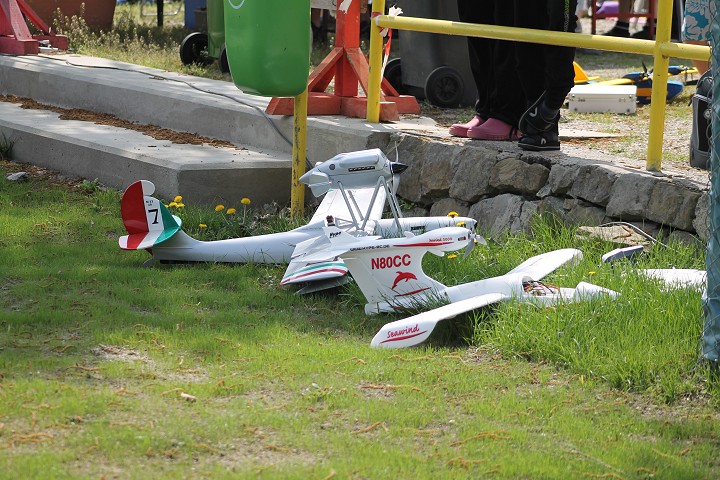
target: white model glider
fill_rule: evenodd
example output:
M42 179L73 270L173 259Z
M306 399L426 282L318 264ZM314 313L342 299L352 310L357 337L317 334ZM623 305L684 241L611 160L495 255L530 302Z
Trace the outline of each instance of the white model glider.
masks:
M303 292L332 287L347 282L347 268L339 258L321 262L307 262L303 255L310 247L319 248L326 242L322 230L330 216L337 227L357 237L374 236L401 236L404 231L420 233L437 228L464 224L473 229L477 221L466 217L424 217L402 218L395 194L399 180L398 174L408 167L400 163L390 161L380 149L373 149L340 154L325 162L319 163L299 179L318 197L325 195L309 223L291 231L266 235L205 242L194 239L181 230L181 220L173 214L158 200L151 196L155 190L154 183L144 180L137 181L128 187L121 200L121 213L128 235L119 238L120 248L128 250L147 250L156 260L184 262L273 263L289 263L282 284L302 284L314 281L316 286ZM393 218L381 219L386 202L389 204ZM298 244L304 245L296 252Z
M691 288L699 290L705 288L707 279L707 273L705 270L691 269L681 269L672 268L668 269L640 269L636 271L641 275L651 279L662 281L666 290L686 288ZM626 258L632 258L643 251L643 246L633 246L615 249L607 253L602 256L602 261L610 263Z
M659 280L663 282L666 289L670 289L691 288L699 290L706 287L707 273L705 270L690 269L676 269L644 269L638 270L638 273L649 278Z
M422 268L422 259L426 251L442 257L446 252L459 250L474 241L472 232L462 227L441 228L418 236L408 234L403 239L357 239L330 225L325 232L332 246L325 252L341 257L368 301L364 309L368 314L414 310L431 303L450 302L446 305L402 320L386 324L372 340L371 345L377 347L400 348L419 344L426 340L438 322L490 304L513 299L543 304L568 303L601 295L616 296L616 292L582 281L576 288L561 288L540 283L540 279L566 263L580 261L583 252L575 249L563 249L532 257L504 275L450 287L443 285L425 274Z

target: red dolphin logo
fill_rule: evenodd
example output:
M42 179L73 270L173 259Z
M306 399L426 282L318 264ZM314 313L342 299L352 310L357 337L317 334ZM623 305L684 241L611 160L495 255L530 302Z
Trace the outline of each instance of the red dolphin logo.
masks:
M393 291L398 284L398 283L402 281L417 280L417 278L413 273L409 272L404 272L398 271L397 276L391 288Z

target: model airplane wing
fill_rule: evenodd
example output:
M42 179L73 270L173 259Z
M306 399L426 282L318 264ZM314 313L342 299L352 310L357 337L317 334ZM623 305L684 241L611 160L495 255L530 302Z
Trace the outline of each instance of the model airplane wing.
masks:
M320 237L313 238L300 243L295 247L291 259L280 283L282 285L325 280L332 278L344 276L349 272L343 261L334 256L329 252L330 242L324 235Z
M373 222L381 219L388 195L388 190L379 186L393 184L392 178L408 167L396 162L391 162L381 150L377 148L339 154L329 160L319 163L303 175L299 180L310 188L315 197L326 196L310 222L323 222L328 214L337 219L346 219L357 226L374 228Z
M650 278L662 280L667 288L693 288L700 289L705 287L707 278L707 272L703 270L689 269L646 269L638 271L640 274Z
M371 342L371 347L402 348L419 344L427 339L438 322L501 301L514 300L531 303L541 306L549 306L588 300L602 297L613 298L617 296L617 292L585 282L580 282L576 288L560 288L535 282L516 274L508 276L506 280L508 284L518 281L523 293L517 293L509 290L505 293L496 292L483 294L461 300L415 315L411 317L386 324L375 336ZM504 277L495 277L500 280Z
M498 293L492 293L474 297L461 301L453 303L400 320L385 324L371 341L371 346L387 348L403 348L417 345L425 341L439 322L476 309L508 299L508 296Z
M344 276L348 273L348 269L343 260L338 257L347 252L359 239L335 227L325 227L325 235L299 243L295 248L291 259L280 284L283 285L324 280ZM378 236L365 236L363 240L376 240L382 238Z
M575 266L583 257L581 250L570 248L553 251L534 256L526 260L509 272L508 274L524 273L534 280L540 280L560 267L568 263Z

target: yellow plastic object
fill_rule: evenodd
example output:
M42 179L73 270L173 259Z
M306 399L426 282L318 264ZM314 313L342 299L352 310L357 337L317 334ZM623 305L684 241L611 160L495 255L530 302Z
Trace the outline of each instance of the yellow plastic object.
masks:
M310 0L224 0L225 41L229 67L233 81L237 87L247 93L274 97L296 96L305 91L309 75L311 42L310 33Z
M592 81L596 81L599 77L595 76L590 78L585 71L581 67L577 62L573 62L575 76L574 78L574 82L576 85L588 83Z

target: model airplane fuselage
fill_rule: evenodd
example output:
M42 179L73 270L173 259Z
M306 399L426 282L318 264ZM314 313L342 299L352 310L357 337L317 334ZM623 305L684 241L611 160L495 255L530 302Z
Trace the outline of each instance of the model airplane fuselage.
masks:
M512 299L542 304L566 303L599 296L616 296L615 292L582 281L576 288L561 288L540 283L540 279L566 263L578 261L583 253L575 249L563 249L532 257L504 275L450 287L443 285L425 274L422 268L422 257L428 252L441 256L446 252L462 249L474 241L472 233L466 229L458 227L443 228L417 236L408 235L401 239L368 240L355 238L333 227L329 227L324 231L331 244L328 252L339 257L344 261L367 300L365 310L368 314L417 310L427 305L448 303L440 307L384 326L370 345L397 348L418 344L427 339L437 322L494 303Z
M169 212L162 202L151 196L156 188L151 182L144 180L133 183L124 193L121 203L122 216L128 235L119 238L120 248L130 250L147 250L158 261L246 263L290 263L282 284L303 283L344 276L348 272L342 261L338 259L316 263L305 261L296 249L300 245L306 245L300 251L306 251L308 244L319 239L324 242L323 229L329 216L339 228L357 237L375 236L386 237L402 236L405 231L419 233L444 227L464 224L474 230L477 221L466 217L401 217L395 196L399 173L405 169L405 165L391 161L378 149L341 154L317 165L301 177L301 181L310 187L313 193L324 198L309 223L291 231L251 237L246 237L207 242L194 239L181 230L181 220ZM382 218L386 202L390 204L393 218Z

